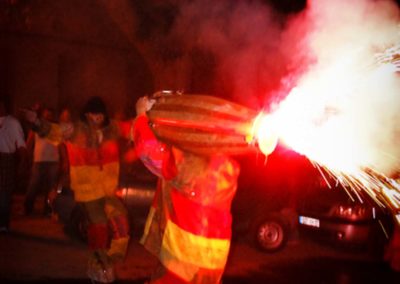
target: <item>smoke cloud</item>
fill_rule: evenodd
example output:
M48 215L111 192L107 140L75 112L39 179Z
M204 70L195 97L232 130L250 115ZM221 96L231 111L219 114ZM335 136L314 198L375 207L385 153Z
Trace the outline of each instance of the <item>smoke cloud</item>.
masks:
M198 48L212 53L216 61L214 82L217 92L222 92L218 95L233 98L240 102L254 107L264 103L263 101L270 92L278 89L280 79L285 73L286 64L284 56L280 51L281 36L283 27L280 22L281 18L268 6L256 1L191 1L181 7L179 16L172 32L174 36L183 39L182 43L187 51Z
M392 64L383 64L377 60L377 55L400 43L399 10L393 1L376 1L366 0L344 1L314 0L308 2L307 9L293 21L292 26L285 32L293 38L303 39L297 43L303 57L295 58L293 62L306 62L307 69L296 77L296 101L305 112L315 112L312 118L320 124L312 135L300 134L298 138L308 142L299 147L299 151L307 155L312 151L316 154L313 158L318 162L321 157L329 153L337 160L351 162L354 166L369 167L389 175L399 170L400 152L400 74L398 68ZM293 115L293 123L300 122L303 117L300 111L297 116ZM320 148L319 154L310 148ZM322 161L329 165L329 161ZM302 120L305 124L310 122Z
M313 134L298 133L297 141L306 141L307 145L299 147L293 143L293 148L307 155L309 150L319 144L322 153L331 152L340 160L351 156L355 165L372 167L384 173L391 173L399 168L400 150L399 144L400 86L399 72L388 71L388 66L380 65L376 59L376 55L399 43L399 10L394 1L386 0L309 0L304 10L295 14L283 16L261 1L200 0L190 1L171 0L167 1L150 1L150 5L137 1L121 1L102 1L109 12L133 44L142 52L154 74L155 89L176 89L191 93L203 92L232 99L250 107L272 111L277 108L287 95L294 96L298 113L292 112L290 121L300 129L308 123L317 123L320 131ZM303 113L312 114L311 121L304 118ZM128 13L135 16L133 20L128 17Z

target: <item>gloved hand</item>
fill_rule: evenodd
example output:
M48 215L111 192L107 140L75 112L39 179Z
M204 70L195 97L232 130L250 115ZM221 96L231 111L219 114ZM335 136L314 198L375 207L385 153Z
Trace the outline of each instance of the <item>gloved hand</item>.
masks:
M151 109L155 102L156 102L154 99L150 99L146 96L139 98L136 103L136 112L137 116L143 115L144 114Z

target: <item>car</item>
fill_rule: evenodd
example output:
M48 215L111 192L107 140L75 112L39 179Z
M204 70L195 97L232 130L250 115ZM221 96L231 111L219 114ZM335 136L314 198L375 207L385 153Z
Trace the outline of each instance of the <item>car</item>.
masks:
M343 247L365 247L375 254L382 254L383 249L391 235L393 228L393 217L385 208L378 207L373 200L361 192L363 197L362 201L347 194L348 190L334 181L327 182L327 178L304 157L282 147L278 146L274 153L267 157L257 153L238 158L241 168L237 191L232 203L233 224L232 225L233 239L246 241L261 251L268 253L275 253L285 248L289 240L298 236L327 241ZM117 193L127 208L132 229L131 234L138 237L142 234L145 222L155 191L157 180L140 162L126 172L120 188ZM60 220L65 224L66 231L72 235L86 241L87 220L80 206L74 202L72 193L68 189L60 191L53 203Z
M320 175L315 180L314 186L305 189L304 195L299 202L298 207L298 227L299 231L302 236L308 237L343 248L348 248L368 251L372 256L382 258L384 249L389 240L394 228L394 218L392 212L388 209L377 204L366 192L360 191L356 192L335 180L328 180Z
M298 162L294 154L279 146L272 154L267 157L259 153L242 157L238 160L241 166L241 173L239 177L237 192L233 201L232 207L233 221L234 221L233 228L234 237L243 239L248 242L256 248L267 253L275 253L285 248L289 240L296 235L296 217L295 196L293 188L293 182L297 177Z
M381 206L364 191L355 191L346 187L322 168L318 168L305 157L295 153L279 144L274 153L267 158L253 157L242 162L242 169L243 173L233 205L234 220L244 219L246 226L241 228L240 235L245 237L260 250L269 253L277 252L284 249L290 239L297 237L315 240L340 248L367 251L374 257L382 258L384 250L393 232L395 221L392 212L387 208Z

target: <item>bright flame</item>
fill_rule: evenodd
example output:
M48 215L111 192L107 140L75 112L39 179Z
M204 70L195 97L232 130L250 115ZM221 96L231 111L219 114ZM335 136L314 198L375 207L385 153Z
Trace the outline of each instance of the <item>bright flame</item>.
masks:
M393 23L387 23L390 28L382 30L378 27L371 27L371 23L365 22L347 26L343 23L339 23L342 27L337 25L338 20L327 14L333 11L326 8L328 1L314 1L320 13L310 8L313 15L327 18L326 24L319 18L316 25L324 32L313 31L309 37L309 44L317 60L298 81L296 86L274 111L264 118L258 118L257 123L265 123L265 126L256 126L257 132L265 128L295 151L306 156L317 166L325 169L340 182L352 189L357 197L357 191L363 190L376 200L379 205L386 206L395 212L400 210L400 187L398 182L387 176L400 172L400 115L400 76L397 72L400 68L400 40L398 29L393 33ZM258 133L256 136L260 145L264 145L263 139L268 139L268 131L264 134ZM345 8L346 1L334 1L340 8ZM361 0L357 3L363 3L368 1ZM334 27L331 34L329 28ZM348 34L352 34L349 42Z
M278 123L275 116L267 115L261 112L256 118L253 124L252 134L258 142L260 150L266 155L271 154L274 150L278 142Z

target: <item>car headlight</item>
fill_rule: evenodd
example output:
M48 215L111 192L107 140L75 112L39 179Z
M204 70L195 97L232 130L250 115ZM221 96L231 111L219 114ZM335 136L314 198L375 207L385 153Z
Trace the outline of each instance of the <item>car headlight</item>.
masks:
M373 217L370 209L365 207L366 206L358 205L337 205L332 208L331 213L332 216L350 220L357 221L368 219Z

